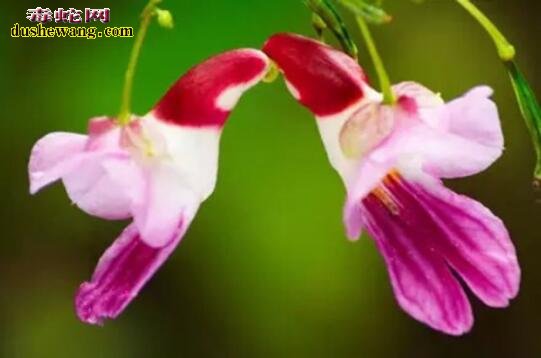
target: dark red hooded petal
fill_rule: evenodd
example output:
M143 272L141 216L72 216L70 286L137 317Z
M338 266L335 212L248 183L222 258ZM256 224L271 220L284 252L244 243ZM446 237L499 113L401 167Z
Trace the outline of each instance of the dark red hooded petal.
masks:
M276 34L269 39L264 46L263 51L280 67L289 83L298 93L300 102L318 116L332 115L340 112L364 96L362 83L367 81L365 74L356 61L344 53L312 39L293 34Z
M232 108L221 108L218 103L220 96L230 89L238 87L238 92L234 96L237 101L243 92L259 82L266 73L268 66L268 59L261 51L249 49L241 49L224 53L211 58L193 68L176 82L154 108L153 113L160 120L180 125L198 127L213 126L220 127L224 125Z

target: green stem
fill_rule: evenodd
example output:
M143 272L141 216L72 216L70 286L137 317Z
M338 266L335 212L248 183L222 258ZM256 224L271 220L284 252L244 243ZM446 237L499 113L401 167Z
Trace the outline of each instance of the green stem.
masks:
M392 105L396 103L396 98L394 94L392 89L390 80L388 75L383 64L383 62L373 39L372 35L366 22L362 16L356 16L356 19L361 32L364 39L373 62L378 76L381 90L383 94L384 98L383 100L384 104L388 104Z
M147 33L147 31L153 16L155 15L156 5L160 3L163 0L150 0L144 9L141 15L141 21L139 29L135 39L135 42L131 52L130 58L125 75L125 80L122 95L122 101L119 114L117 120L120 125L126 125L129 123L131 115L131 104L133 88L133 83L136 69L142 46Z
M462 6L472 17L474 17L487 32L493 40L497 48L500 59L505 62L513 60L515 56L516 52L513 46L505 37L491 20L478 8L472 3L468 0L456 0L456 2Z

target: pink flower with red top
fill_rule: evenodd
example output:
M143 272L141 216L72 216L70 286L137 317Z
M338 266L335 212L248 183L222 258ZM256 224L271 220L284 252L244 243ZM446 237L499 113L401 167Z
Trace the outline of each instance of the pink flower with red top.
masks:
M472 199L455 193L444 186L441 179L469 176L485 170L501 155L504 145L497 108L490 99L492 89L478 86L463 96L447 104L436 94L416 83L402 83L393 88L399 102L393 106L382 105L382 96L370 87L362 70L354 60L342 53L316 41L292 34L281 34L270 37L263 50L280 68L294 97L315 114L320 132L331 163L343 179L348 193L344 213L344 220L348 236L355 241L364 229L373 238L386 263L396 298L401 307L413 317L435 329L455 336L469 331L474 323L471 305L458 278L462 280L481 301L492 307L506 307L519 292L520 270L514 246L502 221L481 204Z
M170 89L149 114L142 117L133 116L127 125L119 125L114 118L95 118L90 121L89 134L52 133L39 140L33 148L29 164L30 190L33 194L57 180L62 180L70 199L82 210L91 215L110 220L134 219L100 260L91 281L82 284L76 296L76 310L80 319L91 324L101 324L104 319L117 317L136 296L143 286L173 251L187 230L201 203L211 195L215 187L218 165L219 143L222 129L230 112L244 92L259 82L267 72L270 62L261 51L246 49L228 52L212 58L193 68Z

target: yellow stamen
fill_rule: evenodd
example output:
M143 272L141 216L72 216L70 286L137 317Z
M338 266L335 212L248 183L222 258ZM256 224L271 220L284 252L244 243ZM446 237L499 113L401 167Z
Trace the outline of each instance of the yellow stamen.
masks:
M142 133L135 133L129 126L126 130L129 140L134 148L142 152L145 156L149 157L153 157L158 154L151 140L146 136Z
M399 206L395 199L385 186L387 185L399 182L401 179L399 174L393 169L383 180L383 184L378 187L371 192L389 211L392 215L399 215L400 211Z

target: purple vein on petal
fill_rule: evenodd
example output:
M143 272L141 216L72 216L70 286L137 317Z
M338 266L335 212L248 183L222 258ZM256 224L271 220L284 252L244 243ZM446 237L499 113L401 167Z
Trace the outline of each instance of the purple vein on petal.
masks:
M518 293L520 277L520 269L513 244L503 223L487 209L480 204L469 198L454 193L443 187L430 191L413 184L403 183L408 186L428 212L430 212L441 234L436 242L438 248L447 261L460 275L472 290L485 304L495 307L506 307L511 299ZM447 200L442 199L442 195L446 196Z
M400 215L391 212L380 200L377 195L371 195L362 202L366 210L365 216L370 218L367 227L368 231L372 234L386 262L397 299L401 306L414 317L436 329L442 330L454 334L461 334L470 329L472 320L471 309L462 288L453 276L444 261L427 245L423 238L432 235L432 227L425 225L426 216L422 212L418 212L418 207L409 207L402 205Z

